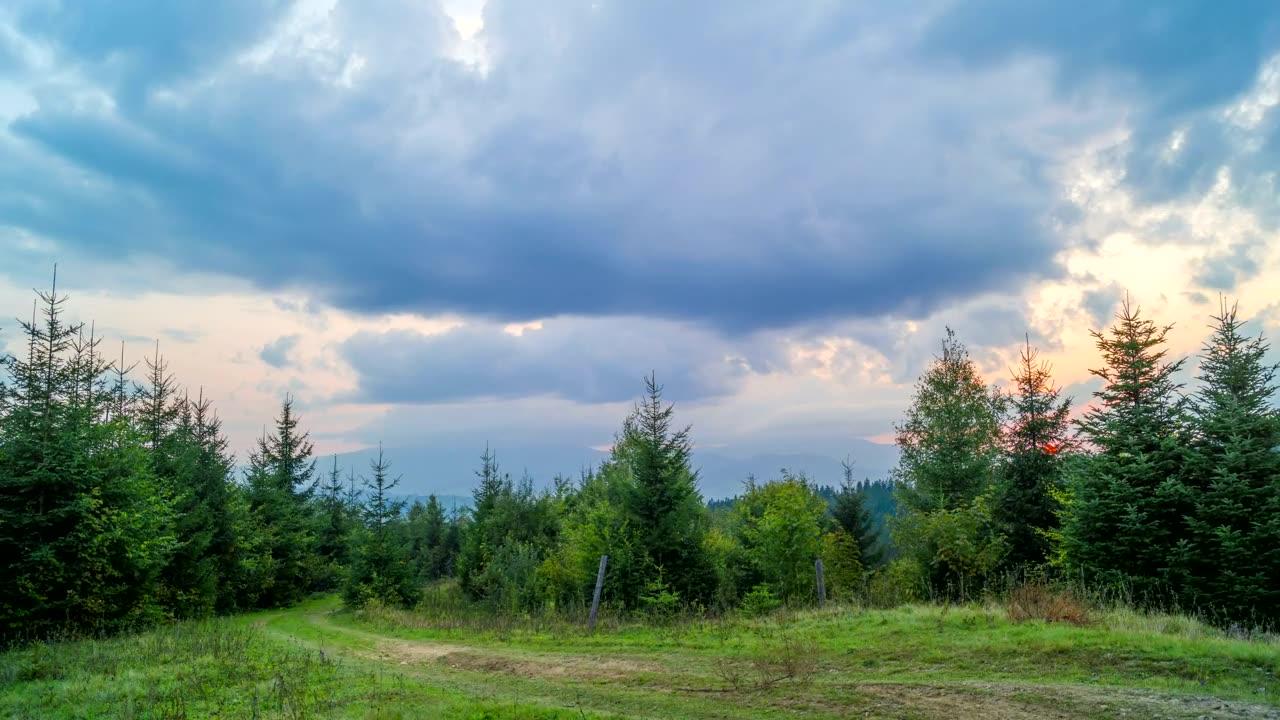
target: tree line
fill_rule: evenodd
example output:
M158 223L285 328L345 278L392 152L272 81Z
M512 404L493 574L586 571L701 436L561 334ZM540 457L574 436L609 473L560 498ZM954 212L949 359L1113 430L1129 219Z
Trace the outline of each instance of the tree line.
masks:
M972 597L1008 570L1032 570L1112 592L1140 605L1176 608L1222 622L1272 627L1280 620L1280 414L1276 406L1276 365L1267 362L1269 346L1260 335L1249 335L1235 305L1223 304L1199 356L1195 389L1190 392L1179 378L1187 360L1169 357L1166 338L1173 327L1157 325L1126 300L1110 329L1093 333L1101 364L1092 372L1103 384L1078 417L1052 381L1050 368L1030 345L1023 351L1008 393L985 384L962 343L948 330L941 353L917 383L914 401L896 432L902 458L896 472L900 509L892 524L895 542L902 554L893 572L919 592L956 598Z
M1183 362L1165 358L1165 333L1126 304L1112 330L1097 334L1103 388L1079 418L1052 383L1050 370L1028 346L1006 392L985 384L962 343L948 330L939 354L917 383L912 404L896 431L902 459L891 481L855 481L849 464L840 487L819 486L802 473L784 470L767 482L748 478L740 495L727 501L706 503L691 463L693 441L654 377L618 431L608 460L574 478L556 477L544 488L527 475L513 480L488 448L479 457L472 508L447 514L435 497L405 507L391 461L381 452L360 474L334 465L321 469L291 397L241 466L231 454L210 399L180 388L158 351L138 367L107 359L92 326L66 323L56 284L21 328L26 350L5 358L0 407L0 640L19 640L65 633L108 633L162 621L289 605L314 592L338 591L352 608L376 602L412 607L432 582L453 584L469 601L497 612L578 611L589 602L601 554L609 556L604 601L619 610L658 618L691 608L753 612L814 599L815 559L823 559L829 597L851 597L878 586L903 597L974 597L1005 572L1035 570L1124 587L1141 602L1175 602L1234 620L1275 621L1280 589L1280 425L1274 405L1276 367L1265 364L1266 343L1245 333L1234 309L1225 307L1201 356L1199 390L1187 395L1175 378Z

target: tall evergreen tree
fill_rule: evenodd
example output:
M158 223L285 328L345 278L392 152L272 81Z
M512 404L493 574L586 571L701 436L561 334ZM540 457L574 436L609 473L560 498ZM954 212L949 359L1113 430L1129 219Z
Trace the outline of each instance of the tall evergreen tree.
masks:
M475 472L479 483L473 491L473 506L467 531L464 536L458 559L457 573L461 589L472 597L480 597L484 593L479 580L494 551L505 540L505 528L495 521L496 509L503 498L510 495L513 489L510 477L501 472L495 454L487 445L481 457L481 468Z
M178 617L201 617L234 609L237 605L234 587L240 574L245 542L243 536L249 529L243 521L237 522L232 473L234 462L211 402L201 391L195 400L184 397L177 404L175 425L160 444L166 454L169 477L161 479L171 487L176 509L175 532L178 542L165 574L166 589L165 600Z
M307 433L300 430L298 417L294 411L292 398L287 396L282 405L274 432L260 439L256 450L251 452L247 476L252 512L262 530L271 561L270 580L259 599L265 606L282 606L296 602L312 589L315 576L315 539L308 501L315 490L315 462L312 458L312 446Z
M1012 417L1004 435L1004 458L1001 464L993 514L1009 540L1010 552L1006 561L1013 566L1041 564L1049 559L1049 533L1056 531L1058 506L1052 495L1052 489L1062 486L1063 460L1077 445L1070 421L1070 399L1059 400L1060 391L1053 384L1050 364L1038 360L1038 351L1028 341L1020 355L1020 364L1013 374Z
M858 548L858 559L861 569L870 570L880 566L884 559L884 551L881 546L878 529L867 507L865 495L857 482L853 478L853 464L847 460L842 463L843 467L843 482L835 497L830 510L833 519L838 527L843 530Z
M391 497L390 491L399 484L400 476L390 477L390 465L386 460L380 444L377 460L371 462L371 476L364 481L365 493L364 515L365 532L356 558L343 591L344 599L349 606L358 607L372 600L402 606L412 605L420 596L420 591L406 550L392 526L400 520L405 502Z
M162 477L170 473L174 450L169 441L185 405L178 396L179 389L176 379L169 373L167 361L159 354L159 343L157 342L154 357L145 359L146 373L146 383L137 386L135 393L135 405L138 427L152 454L154 468Z
M335 454L332 468L327 472L320 486L317 540L317 549L321 566L319 583L323 590L334 586L344 566L348 563L352 539L353 519L352 507L348 502L346 486Z
M10 405L0 429L0 599L0 637L42 636L57 630L104 632L144 623L159 615L155 597L157 579L174 539L166 530L172 508L152 477L140 439L129 425L117 419L106 421L111 399L105 380L110 368L99 352L99 339L63 319L65 297L57 293L56 278L52 291L37 293L43 317L21 325L27 339L27 357L9 360Z
M640 534L640 542L652 570L652 580L659 576L687 602L707 602L714 592L713 575L703 544L708 524L708 513L697 486L697 474L691 467L692 444L688 427L674 430L674 406L662 401L662 388L652 375L645 379L646 395L625 422L619 441L615 444L612 461L629 471L633 484L626 508L632 524Z
M1189 532L1179 539L1174 558L1184 604L1212 611L1222 619L1280 624L1280 410L1276 408L1278 366L1265 362L1269 347L1262 337L1247 336L1236 305L1224 304L1213 322L1213 334L1203 347L1199 372L1201 386L1191 402L1195 426L1187 475L1195 510L1187 519Z
M1110 332L1093 332L1104 366L1092 372L1106 383L1095 395L1095 404L1077 424L1094 451L1082 464L1071 486L1072 495L1062 530L1062 547L1067 564L1102 583L1122 583L1133 589L1141 600L1163 599L1169 593L1169 558L1186 515L1193 509L1182 479L1187 423L1186 404L1175 376L1184 361L1168 361L1165 343L1170 326L1159 326L1147 319L1126 299Z

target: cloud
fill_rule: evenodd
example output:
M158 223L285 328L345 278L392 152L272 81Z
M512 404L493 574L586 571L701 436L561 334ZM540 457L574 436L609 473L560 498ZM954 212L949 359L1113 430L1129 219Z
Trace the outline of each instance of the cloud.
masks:
M359 312L463 313L508 322L566 315L640 315L701 323L734 334L814 320L896 313L915 317L991 290L1014 292L1035 280L1063 276L1057 257L1065 241L1050 228L1064 208L1052 174L1061 154L1116 118L1055 99L1045 70L1017 61L960 73L922 63L912 42L919 25L912 13L834 5L796 13L784 3L756 3L732 13L682 7L679 22L660 5L540 3L536 9L494 1L485 10L486 69L477 69L450 58L457 31L435 5L381 2L371 7L348 0L323 13L235 5L198 33L191 48L173 42L192 21L180 10L148 16L143 29L116 27L133 16L59 20L34 12L19 24L80 81L25 77L35 106L0 136L0 151L14 160L0 181L28 177L24 191L0 200L0 213L20 226L96 256L164 257L180 267L243 276L263 289L304 288L327 302ZM102 37L86 37L83 29L103 25Z
M1268 0L1244 0L1226 5L1126 3L1091 0L1081 3L1060 3L1049 0L980 0L954 3L930 24L924 43L932 56L965 61L971 68L997 65L1018 58L1036 58L1050 61L1062 97L1108 96L1110 103L1129 108L1130 137L1118 147L1127 185L1143 203L1157 203L1203 196L1218 183L1223 170L1230 172L1233 191L1242 202L1276 216L1278 207L1271 170L1280 159L1280 118L1276 118L1274 95L1280 82L1280 7Z
M264 346L259 353L259 358L264 362L274 368L282 369L290 365L290 355L296 347L300 339L299 335L285 335Z
M1234 290L1239 283L1256 277L1262 268L1256 258L1259 251L1265 251L1266 243L1259 238L1251 238L1231 245L1225 251L1213 253L1202 259L1194 276L1194 282L1210 289L1230 292Z
M623 320L563 319L548 322L540 329L526 329L518 336L495 325L468 325L433 335L404 330L359 333L342 344L341 353L358 375L357 399L365 402L422 404L548 396L589 404L623 402L639 396L645 376L654 371L671 399L702 400L731 394L748 374L768 371L785 360L763 343L754 354L733 349L710 333L677 324L631 318Z
M1101 287L1085 290L1082 295L1081 303L1090 320L1092 329L1100 330L1110 326L1113 321L1118 306L1123 298L1124 290L1118 283L1113 282Z
M176 328L165 328L160 332L165 336L177 342L190 344L199 341L202 335L199 331Z
M1067 4L1048 0L973 0L953 3L930 25L923 42L931 53L981 64L1004 62L1019 55L1040 55L1055 60L1055 75L1064 94L1085 91L1091 83L1105 83L1143 95L1152 114L1173 115L1223 103L1250 87L1261 63L1274 48L1280 26L1280 12L1270 0L1241 0L1228 5L1119 3L1095 0ZM1197 52L1185 51L1192 44Z

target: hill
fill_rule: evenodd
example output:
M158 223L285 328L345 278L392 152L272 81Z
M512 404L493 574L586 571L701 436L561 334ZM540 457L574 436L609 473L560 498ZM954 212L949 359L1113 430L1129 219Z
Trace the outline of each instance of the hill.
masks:
M819 484L838 485L842 477L841 458L815 453L776 454L754 452L751 448L718 447L694 450L693 466L698 469L702 494L708 499L729 497L737 494L748 474L763 479L776 477L782 467L795 472L802 471ZM401 476L400 491L411 496L439 495L469 498L475 483L475 472L485 445L481 442L474 447L444 446L386 447L384 452L392 467L392 474ZM538 486L547 486L556 475L573 477L607 459L609 453L591 448L568 446L494 448L502 470L517 478L527 471ZM852 439L849 445L857 479L882 479L898 460L896 447ZM339 465L359 473L367 471L370 459L377 455L376 447L338 455Z

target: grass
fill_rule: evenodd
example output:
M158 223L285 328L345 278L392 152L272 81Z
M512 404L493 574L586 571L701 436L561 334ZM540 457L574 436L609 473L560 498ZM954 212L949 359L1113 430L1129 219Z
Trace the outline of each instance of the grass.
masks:
M144 717L378 718L803 717L941 718L1280 717L1280 645L1273 636L1239 640L1187 617L1096 610L1084 624L1009 619L1009 608L992 604L959 606L912 605L886 610L846 605L817 610L779 612L757 619L696 619L657 628L607 616L593 636L563 616L496 618L479 614L442 618L439 612L374 608L357 613L341 611L336 598L320 598L290 610L204 623L182 624L129 637L35 646L0 656L0 716L21 718Z

